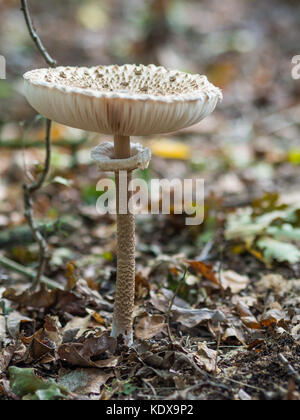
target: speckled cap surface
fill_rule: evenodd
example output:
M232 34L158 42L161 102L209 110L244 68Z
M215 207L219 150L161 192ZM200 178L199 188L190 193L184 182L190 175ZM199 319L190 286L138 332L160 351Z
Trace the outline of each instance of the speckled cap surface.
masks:
M167 133L196 124L212 112L222 97L221 91L209 82L205 76L193 75L177 71L169 70L162 67L137 65L127 65L123 66L101 66L89 68L65 67L60 67L53 69L41 69L30 71L24 75L25 87L25 96L33 108L42 115L59 123L72 127L105 134L131 136L140 136Z

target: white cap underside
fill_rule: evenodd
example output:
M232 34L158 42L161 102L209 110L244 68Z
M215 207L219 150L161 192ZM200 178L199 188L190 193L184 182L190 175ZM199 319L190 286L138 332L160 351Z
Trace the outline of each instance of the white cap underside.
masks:
M68 126L106 134L134 136L135 135L150 135L170 132L190 126L200 121L212 112L222 96L221 91L208 82L206 78L198 75L192 76L184 73L168 71L160 67L126 65L121 67L115 66L101 67L106 81L105 84L106 90L100 90L101 86L92 77L99 72L99 67L77 69L73 68L42 69L29 72L24 75L25 83L25 94L29 102L39 113L48 118ZM124 79L128 86L129 91L123 92ZM145 71L140 73L135 77L135 73L141 69ZM143 94L147 88L150 93ZM107 85L114 91L108 91ZM86 82L91 87L85 88ZM160 94L165 89L164 97ZM124 77L124 67L126 68Z

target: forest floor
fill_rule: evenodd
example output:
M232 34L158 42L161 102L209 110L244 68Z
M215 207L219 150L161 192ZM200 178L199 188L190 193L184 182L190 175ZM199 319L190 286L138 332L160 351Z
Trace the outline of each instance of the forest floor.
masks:
M0 84L0 99L5 98L5 106L0 109L0 310L0 399L17 399L185 400L300 400L300 394L300 141L300 83L292 79L289 65L299 38L299 6L293 1L244 2L229 0L224 9L219 2L204 1L208 16L201 37L194 27L185 33L185 40L178 43L171 37L159 50L159 59L172 60L175 49L192 71L200 67L212 81L224 89L224 101L214 114L198 125L171 135L138 140L152 148L153 158L149 169L136 175L149 182L154 178L205 179L204 223L198 226L186 226L186 215L137 215L136 220L137 253L136 295L134 315L134 347L129 349L109 336L112 320L116 267L116 221L113 215L98 215L96 184L103 176L90 160L90 150L104 138L54 124L52 134L53 150L50 175L46 186L35 196L34 209L50 248L45 274L62 288L29 292L30 280L1 264L1 258L6 257L26 267L37 268L38 248L25 222L22 192L25 166L34 178L40 173L44 155L43 147L44 129L40 121L25 129L17 121L33 117L32 112L18 92L19 79L10 87ZM45 34L50 37L49 45L59 45L59 31ZM190 14L198 22L199 6L190 1ZM214 31L222 24L226 36L222 44ZM193 51L198 45L202 48L198 55L203 58L203 63L196 63ZM246 22L243 33L237 30L236 19ZM107 51L106 59L111 62L116 56L116 51ZM92 53L82 45L77 56ZM15 10L9 9L8 19L15 19ZM65 49L70 49L65 31ZM246 49L237 48L237 39ZM94 63L95 55L87 58Z
M226 175L217 176L208 169L204 177L207 181L204 224L197 226L185 226L185 215L137 215L137 266L135 320L135 347L128 349L108 337L112 319L114 286L116 271L116 229L114 216L98 216L95 205L98 196L94 187L99 177L97 169L80 163L74 168L64 168L71 153L59 148L62 167L54 169L51 175L52 182L40 193L36 201L36 213L48 220L45 230L51 250L46 275L64 286L64 291L44 289L37 293L27 292L28 281L6 269L1 269L1 291L0 340L3 346L0 359L1 373L0 390L7 398L39 398L39 388L47 390L46 397L120 399L299 399L300 341L300 267L297 258L297 241L299 218L298 200L289 192L290 204L283 202L280 192L265 193L258 186L248 191L246 182L248 167L241 169L230 164ZM148 141L154 152L151 168L142 177L155 177L159 174L172 178L174 173L183 178L195 175L195 164L188 159L179 158L178 153L197 155L197 143L202 135L201 160L204 152L214 158L224 159L224 152L208 134L199 134L198 127L167 139ZM7 186L1 217L2 226L8 226L13 218L15 227L1 229L0 240L6 256L26 266L35 264L38 252L29 229L24 225L21 199L16 207L14 180L18 178L17 164L7 168L5 174ZM298 171L297 166L289 168L289 180L282 190L286 194L287 188L297 191ZM162 157L169 153L170 141L178 159ZM29 148L26 153L33 161L39 152ZM23 368L32 368L45 381L41 384L33 373ZM85 146L79 158L83 160L90 149ZM226 191L228 181L231 194L220 195L223 187ZM37 380L36 389L32 394L28 391ZM260 244L268 239L273 241L271 245ZM235 182L238 192L231 193ZM177 297L169 308L175 293ZM282 163L275 170L280 172Z

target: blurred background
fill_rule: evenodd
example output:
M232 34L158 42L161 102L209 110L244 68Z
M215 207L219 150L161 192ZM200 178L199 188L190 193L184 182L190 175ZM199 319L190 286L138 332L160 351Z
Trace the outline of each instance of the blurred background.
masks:
M152 177L200 177L206 179L207 215L205 224L197 229L187 229L179 215L173 218L156 217L138 220L138 232L144 236L139 251L153 253L166 252L197 256L205 244L223 227L227 219L227 212L252 203L252 200L265 194L279 194L285 204L299 201L300 161L300 80L292 80L292 57L300 53L300 5L298 0L166 0L67 0L37 1L31 0L30 9L37 30L46 47L60 65L92 65L118 63L153 63L185 71L206 74L210 81L223 89L224 101L213 114L199 125L172 135L144 140L151 147L154 155L150 169L141 175L148 179ZM34 120L35 114L22 95L22 74L28 70L45 65L28 34L18 0L0 0L0 54L7 59L7 79L0 82L0 228L4 230L24 225L21 184L24 180L24 160L33 174L38 173L43 162L44 129L41 121ZM103 140L102 136L84 133L54 124L53 130L53 149L51 178L35 204L36 216L43 220L52 220L69 215L73 216L73 230L80 229L83 242L92 247L83 249L73 244L71 251L56 237L51 238L53 249L60 249L56 263L72 256L77 251L104 255L113 248L105 239L109 234L103 227L94 228L94 222L102 219L95 214L95 203L99 194L94 189L100 174L90 160L91 147ZM2 241L0 236L0 246L23 262L34 258L18 244ZM114 222L105 220L108 227ZM79 223L74 225L74 220L79 217Z

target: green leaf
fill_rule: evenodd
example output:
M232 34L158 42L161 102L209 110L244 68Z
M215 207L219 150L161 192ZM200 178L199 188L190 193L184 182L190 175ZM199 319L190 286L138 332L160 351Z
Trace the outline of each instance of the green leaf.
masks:
M265 237L258 241L257 245L260 249L264 250L264 257L267 263L271 263L273 259L274 259L280 262L288 262L292 264L300 262L300 252L297 247L291 244L279 241L269 237Z
M290 239L296 241L300 241L300 228L296 228L291 225L286 223L281 226L282 227L271 226L267 229L267 233L272 236L276 239L279 240Z
M54 400L60 398L67 399L68 391L63 386L56 384L53 380L45 381L41 378L35 375L34 369L20 368L14 367L10 367L9 371L10 377L10 383L12 391L18 396L25 400Z
M137 389L136 388L133 384L127 383L124 386L123 390L123 394L124 394L128 396Z

